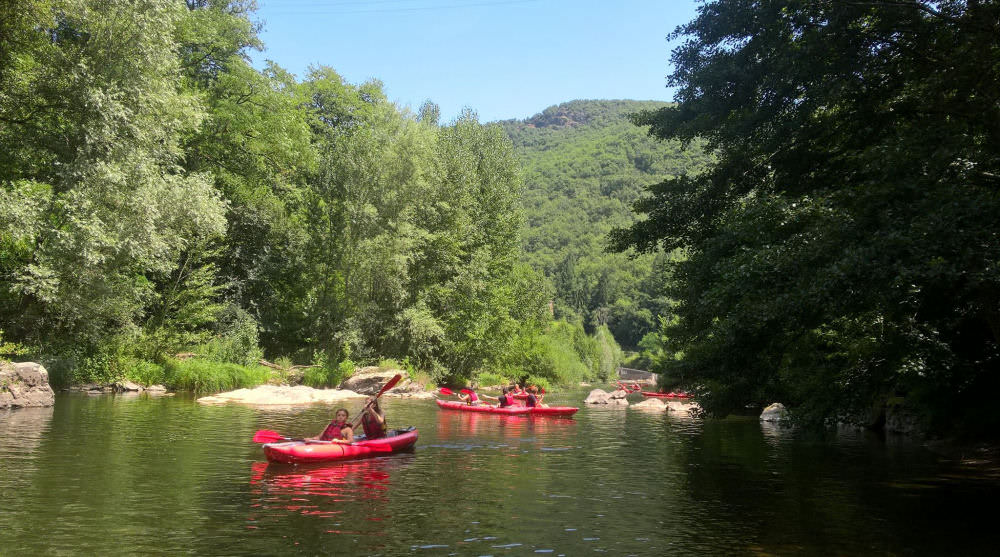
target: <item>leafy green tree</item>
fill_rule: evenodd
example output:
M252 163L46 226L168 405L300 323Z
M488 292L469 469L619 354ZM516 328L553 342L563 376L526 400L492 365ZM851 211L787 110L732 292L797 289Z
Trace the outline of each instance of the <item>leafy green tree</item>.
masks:
M682 359L665 361L660 370L691 379L711 412L724 413L777 400L796 406L800 416L816 421L880 408L888 396L900 395L935 428L988 428L998 423L990 395L998 388L1000 345L1000 277L997 273L1000 157L999 72L983 60L996 60L1000 51L1000 4L962 1L835 2L719 0L700 7L698 17L675 32L686 40L673 54L678 105L646 112L635 120L658 137L691 142L702 138L715 159L705 174L672 176L652 188L635 209L647 217L612 235L619 249L686 248L689 257L674 268L677 321L662 332L669 352L683 352Z
M4 227L5 272L0 281L0 314L10 329L33 344L72 343L92 347L120 332L137 329L149 303L157 297L157 282L168 280L183 252L225 233L224 203L205 174L184 172L178 165L182 156L181 136L198 125L204 115L196 98L181 87L178 47L173 32L186 15L182 4L165 0L147 0L134 5L76 0L7 4L12 32L3 36L2 56L13 63L0 76L0 144L11 147L0 162L0 205L26 207L12 215L20 220Z

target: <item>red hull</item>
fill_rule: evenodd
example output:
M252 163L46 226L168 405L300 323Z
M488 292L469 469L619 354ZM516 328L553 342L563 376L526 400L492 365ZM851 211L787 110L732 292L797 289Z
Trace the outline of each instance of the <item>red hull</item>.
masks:
M435 401L440 408L460 411L506 415L531 415L570 416L577 412L579 408L573 407L540 407L510 406L502 408L488 405L470 405L461 402L437 400Z
M356 459L390 454L410 448L416 443L418 436L418 431L414 429L397 435L380 439L360 441L352 444L328 443L310 443L298 441L289 442L271 443L263 445L265 455L269 461L295 464Z

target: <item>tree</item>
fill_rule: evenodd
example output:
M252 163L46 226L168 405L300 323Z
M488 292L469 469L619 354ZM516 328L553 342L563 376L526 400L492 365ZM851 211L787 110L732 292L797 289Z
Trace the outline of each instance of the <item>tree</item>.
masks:
M677 321L663 330L670 352L683 352L683 358L664 360L663 370L695 382L708 409L720 414L780 399L815 421L880 408L888 397L900 395L934 427L970 426L973 415L986 427L999 419L985 394L997 390L1000 349L1000 243L995 224L1000 218L1000 148L1000 66L981 62L1000 58L1000 6L995 2L938 1L834 2L721 0L701 6L698 17L674 32L687 40L673 52L678 105L643 113L634 120L656 136L691 142L701 137L716 159L705 174L673 177L650 188L635 210L649 217L611 235L617 249L686 248L689 258L674 267Z
M91 349L117 335L135 334L149 304L158 298L157 283L169 280L183 253L225 233L224 203L205 174L184 172L179 166L182 135L197 126L203 115L197 99L182 88L174 31L185 16L184 5L166 0L147 0L135 5L77 0L21 3L5 9L15 30L1 37L0 56L7 58L0 81L0 144L5 146L0 166L0 206L22 205L22 210L5 213L21 220L0 227L3 271L0 281L0 320L35 346L56 344Z

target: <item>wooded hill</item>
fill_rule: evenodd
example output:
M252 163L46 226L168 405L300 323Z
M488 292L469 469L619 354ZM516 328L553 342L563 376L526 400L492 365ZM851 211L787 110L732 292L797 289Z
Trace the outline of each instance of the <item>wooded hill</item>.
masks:
M525 261L548 277L553 284L556 316L582 321L588 329L606 323L622 345L634 349L645 334L656 328L658 315L666 312L666 300L659 294L664 282L663 277L653 280L654 269L665 256L644 255L631 260L627 255L605 253L606 235L613 227L629 225L636 219L632 206L645 187L669 176L698 172L708 160L697 143L683 150L678 142L665 142L648 136L646 129L632 124L629 114L665 107L667 103L652 101L614 100L576 100L548 108L529 119L501 121L523 165L525 183L523 197L525 220L522 238Z

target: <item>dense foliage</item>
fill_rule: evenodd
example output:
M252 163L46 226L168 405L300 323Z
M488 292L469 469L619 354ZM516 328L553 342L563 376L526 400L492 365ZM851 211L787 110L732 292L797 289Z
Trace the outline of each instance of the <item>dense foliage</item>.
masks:
M135 379L203 391L264 381L268 371L255 365L262 356L320 365L310 370L309 383L333 384L357 364L392 357L435 378L462 380L487 371L511 380L535 375L541 380L591 378L608 369L590 348L569 351L584 370L570 374L552 363L563 324L550 322L547 281L521 262L521 172L510 141L499 126L481 125L472 111L440 126L438 108L429 102L415 115L388 102L378 81L349 85L332 68L315 67L301 81L272 63L262 72L250 66L247 51L261 48L252 0L145 0L138 2L83 0L3 2L0 23L0 321L4 349L40 358L65 380ZM527 342L547 346L538 365L519 351ZM616 354L613 341L597 343L608 354Z
M701 137L716 159L704 174L674 176L653 187L636 208L648 218L614 234L618 248L688 250L688 258L674 266L672 295L677 301L676 320L665 324L660 371L698 386L706 408L719 414L778 400L794 406L800 417L820 421L849 414L866 415L873 425L887 400L900 401L934 428L995 432L999 416L994 409L1000 359L1000 196L1000 6L997 2L961 1L840 2L719 0L702 6L696 19L676 31L686 42L674 51L671 84L679 86L678 105L644 113L636 123L650 126L654 136L691 142Z
M675 257L644 255L633 258L605 251L607 233L614 227L628 225L636 219L630 207L640 196L645 186L664 176L699 172L707 162L707 156L699 149L682 150L678 142L663 144L630 123L629 114L664 107L666 103L650 101L605 100L578 100L551 107L527 120L502 122L525 169L524 209L526 222L523 236L524 260L540 271L553 283L555 315L585 325L589 331L606 325L622 345L635 350L642 338L656 328L657 316L668 311L660 274L665 262Z

